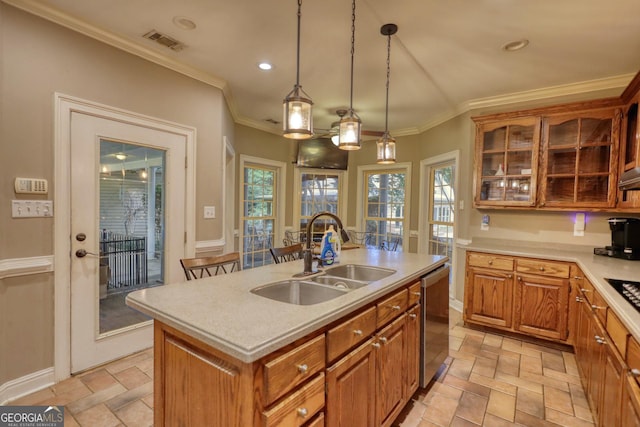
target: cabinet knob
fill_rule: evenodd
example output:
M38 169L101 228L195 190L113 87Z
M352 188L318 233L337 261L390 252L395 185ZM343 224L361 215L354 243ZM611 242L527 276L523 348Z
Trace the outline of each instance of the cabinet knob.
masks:
M398 305L394 305L390 307L394 310L398 310L397 311L401 310L401 307Z
M518 276L517 279L518 281L522 281L522 277L520 276Z
M387 338L383 337L382 337L379 339L381 343L386 344L388 342Z
M409 318L414 319L418 318L417 317L417 315L413 313L411 313L410 315L409 313Z
M304 364L300 364L302 365L298 365L298 371L302 374L306 374L308 371L308 365Z
M574 280L580 280L584 279L580 276L574 276L574 278L573 276Z
M493 259L489 259L488 264L491 265L493 264Z
M421 296L421 293L419 292L413 292L411 293L415 296Z
M507 277L507 278L511 279L513 277L512 274L508 274Z
M357 329L353 331L354 335L361 336L363 335L363 331L358 329Z
M631 375L635 377L640 377L640 369L634 368L630 370Z
M543 271L541 272L545 271L545 270L544 266L540 266L539 269L539 271Z
M581 302L583 301L582 298L581 298L578 296L576 296L575 299L576 302Z
M298 415L303 418L305 418L308 414L308 410L305 408L298 408L297 411Z
M594 311L595 310L603 309L603 307L598 306L594 304L592 304L591 307Z
M372 346L377 349L379 349L381 347L379 343L373 343Z
M580 290L584 293L590 292L590 290L582 288Z

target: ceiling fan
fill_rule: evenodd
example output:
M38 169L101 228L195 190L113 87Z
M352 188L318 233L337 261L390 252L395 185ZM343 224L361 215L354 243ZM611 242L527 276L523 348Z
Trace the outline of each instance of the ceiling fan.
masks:
M331 139L334 145L338 146L338 137L340 120L345 116L348 110L346 109L339 109L335 111L339 118L338 120L332 123L330 129L322 128L314 128L314 138L327 138ZM381 137L384 132L380 131L367 130L363 129L361 132L362 137L368 136L377 137Z

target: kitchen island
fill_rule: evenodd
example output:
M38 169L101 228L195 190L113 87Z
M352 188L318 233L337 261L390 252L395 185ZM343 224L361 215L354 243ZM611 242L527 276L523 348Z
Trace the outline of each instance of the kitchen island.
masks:
M341 264L368 265L396 270L393 274L328 301L311 305L299 305L279 302L251 293L252 289L273 282L290 279L303 269L302 261L271 265L224 275L134 292L127 297L128 305L154 318L154 399L155 425L212 425L235 426L263 425L346 425L344 419L364 419L364 425L390 425L416 388L419 326L415 319L421 277L446 263L447 257L361 249L342 252ZM349 405L346 389L357 402Z

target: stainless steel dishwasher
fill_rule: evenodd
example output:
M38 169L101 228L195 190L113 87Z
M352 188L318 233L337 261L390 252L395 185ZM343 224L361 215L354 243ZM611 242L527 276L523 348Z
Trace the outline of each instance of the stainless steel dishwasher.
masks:
M420 387L427 386L446 359L449 351L449 267L445 265L429 273L421 279L421 323L420 358Z

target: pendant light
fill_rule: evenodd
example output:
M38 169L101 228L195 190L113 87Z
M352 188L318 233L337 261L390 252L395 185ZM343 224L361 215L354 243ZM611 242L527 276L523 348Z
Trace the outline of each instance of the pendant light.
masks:
M283 136L287 138L296 139L307 139L313 136L313 128L312 107L313 103L309 96L303 90L299 83L300 55L300 36L301 6L302 0L298 0L297 23L297 52L296 75L296 82L293 89L285 98L283 102L283 111L284 115L283 122Z
M353 91L354 69L354 57L355 35L355 0L352 0L352 15L351 38L351 63L350 86L350 106L347 112L347 116L340 120L339 129L339 136L338 145L340 149L347 150L356 150L360 149L361 139L361 121L359 117L353 110Z
M396 33L398 28L395 24L386 24L381 27L380 33L388 37L387 46L387 64L386 87L385 121L385 130L381 138L377 142L377 163L382 164L388 164L395 163L396 159L396 143L394 138L389 134L388 127L389 82L390 78L390 56L391 36Z

